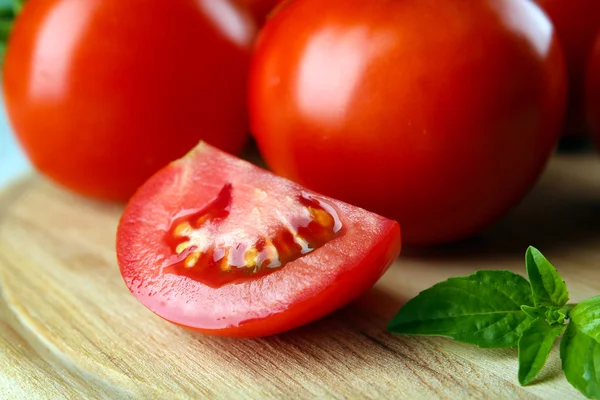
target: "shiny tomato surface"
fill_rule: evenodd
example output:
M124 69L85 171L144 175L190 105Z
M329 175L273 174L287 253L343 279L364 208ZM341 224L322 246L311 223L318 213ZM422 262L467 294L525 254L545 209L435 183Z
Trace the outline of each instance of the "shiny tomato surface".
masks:
M133 197L124 211L117 234L117 256L123 278L131 291L146 307L170 322L208 334L239 337L267 336L294 328L326 315L351 301L370 288L380 278L400 252L400 231L397 223L364 210L315 193L208 145L202 143L185 157L171 164L148 180Z
M247 138L246 84L251 49L256 33L255 23L249 13L228 0L182 0L166 3L162 0L37 0L28 2L14 28L4 66L3 84L8 114L19 140L35 166L43 173L58 182L83 194L109 199L125 200L151 175L169 162L184 155L201 139L231 153L239 153Z
M586 134L587 129L585 111L585 83L586 67L596 36L600 27L600 2L596 0L535 0L545 10L553 22L563 49L567 67L569 92L568 111L565 123L564 133L570 136Z
M556 144L565 108L565 70L559 45L550 20L534 3L521 0L409 0L397 1L375 0L297 0L286 3L266 24L259 37L251 71L249 100L252 131L269 166L276 172L311 189L399 221L406 244L432 244L457 240L479 232L521 200L538 178Z

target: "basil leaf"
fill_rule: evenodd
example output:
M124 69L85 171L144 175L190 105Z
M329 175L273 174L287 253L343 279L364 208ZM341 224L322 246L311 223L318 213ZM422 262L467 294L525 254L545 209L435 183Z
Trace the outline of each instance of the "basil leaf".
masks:
M538 375L544 366L552 349L552 347L557 337L560 336L566 327L566 325L550 325L542 318L538 318L524 331L519 341L518 348L519 369L518 376L521 385L527 385Z
M408 302L389 323L388 330L397 334L441 336L487 348L498 348L517 347L520 336L533 320L520 309L522 305L533 305L530 286L525 278L509 271L480 271L466 277L451 278L424 291Z
M548 260L544 257L540 251L533 247L529 247L526 253L526 266L532 290L534 302L536 306L554 306L561 307L568 302L569 296L565 282L561 278L557 271Z
M586 397L594 399L600 399L600 296L582 302L572 309L569 316L570 322L561 343L561 352L562 366L568 381Z

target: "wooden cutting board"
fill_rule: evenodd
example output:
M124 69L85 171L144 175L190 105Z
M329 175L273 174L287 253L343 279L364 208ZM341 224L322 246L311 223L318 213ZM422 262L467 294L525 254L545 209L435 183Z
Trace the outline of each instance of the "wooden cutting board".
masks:
M558 156L552 162L542 181L525 201L485 235L462 243L426 251L406 250L377 285L355 303L315 323L275 337L252 340L216 338L185 331L158 318L135 300L121 280L114 253L115 232L122 207L77 197L34 175L5 190L0 196L0 399L123 398L296 398L526 398L571 399L581 397L562 376L556 347L540 380L524 389L517 384L517 350L484 350L438 338L398 337L385 332L385 325L403 303L428 287L451 276L468 274L478 269L508 269L524 274L524 253L528 245L535 245L556 265L568 284L574 302L600 293L600 157L591 154Z

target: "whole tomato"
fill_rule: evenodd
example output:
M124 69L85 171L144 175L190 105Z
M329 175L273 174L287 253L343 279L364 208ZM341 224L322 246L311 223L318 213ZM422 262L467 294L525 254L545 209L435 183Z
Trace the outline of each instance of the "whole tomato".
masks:
M471 235L489 225L523 197L537 180L556 144L565 108L565 75L563 59L551 22L535 4L521 0L410 0L396 1L374 0L294 0L268 21L259 37L250 77L250 106L251 128L268 165L276 172L312 189L400 221L406 244L432 244L457 240Z
M34 165L44 174L56 181L83 194L108 199L125 200L151 175L166 164L184 155L202 139L228 152L239 153L247 138L246 86L251 50L257 29L249 14L229 0L181 0L167 4L162 0L37 0L28 2L16 24L10 40L4 66L3 84L8 114L18 138Z
M587 61L591 51L597 33L600 27L600 2L596 0L535 0L545 10L553 22L563 49L568 73L568 96L567 117L565 121L564 134L570 136L580 136L586 133L587 129L585 111L585 78Z

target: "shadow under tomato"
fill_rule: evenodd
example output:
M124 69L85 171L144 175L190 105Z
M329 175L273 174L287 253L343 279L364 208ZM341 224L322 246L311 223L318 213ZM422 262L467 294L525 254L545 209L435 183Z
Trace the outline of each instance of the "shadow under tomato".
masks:
M588 153L594 151L595 145L588 133L584 133L579 135L569 136L562 137L559 143L557 150L560 153L572 153L581 154Z
M263 387L274 383L283 385L288 391L296 387L300 392L294 394L301 397L301 388L307 385L316 390L321 387L327 390L355 390L355 396L361 397L361 390L369 390L369 397L383 397L401 381L416 390L434 393L441 387L450 387L456 392L480 390L461 377L466 371L477 371L477 377L494 383L500 380L494 371L477 367L481 362L490 363L516 359L515 349L480 349L443 338L414 337L394 335L384 330L388 320L352 304L321 319L293 330L274 336L256 339L238 339L209 337L190 332L198 342L197 352L217 351L219 356L227 360L228 369L242 376L252 376L253 381ZM483 393L474 393L474 397L483 396Z
M527 197L515 208L488 230L477 236L457 243L428 248L407 248L403 250L403 257L441 261L445 260L498 258L505 259L523 259L526 249L531 244L546 254L558 254L562 252L597 247L600 237L600 158L593 154L582 155L574 154L561 156L552 162L541 180Z
M402 290L391 291L383 287L376 286L364 294L348 307L369 314L373 314L382 318L381 329L385 329L387 324L410 299Z

